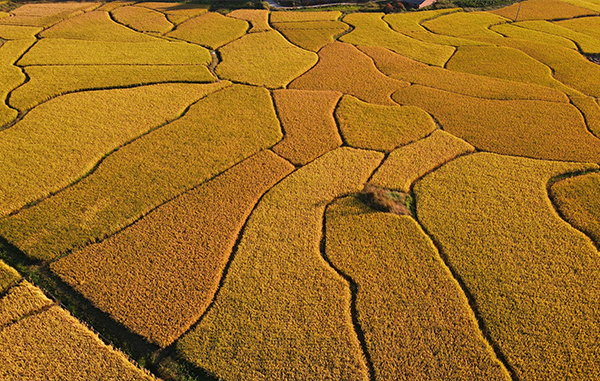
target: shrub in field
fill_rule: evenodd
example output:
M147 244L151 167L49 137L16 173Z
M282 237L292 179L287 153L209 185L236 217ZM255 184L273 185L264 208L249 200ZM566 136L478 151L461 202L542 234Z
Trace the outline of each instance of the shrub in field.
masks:
M499 99L533 99L560 102L568 102L568 98L561 92L536 85L488 77L486 72L481 72L482 75L475 75L426 65L402 56L381 47L362 47L358 48L373 59L378 69L392 78L456 93L480 98ZM554 84L558 89L566 88L561 83L551 78L549 69L533 59L528 58L532 63L541 66L529 65L548 72L548 79L540 74L544 83ZM481 71L477 66L470 65L465 61L465 71ZM455 61L455 57L464 51L462 46L448 63L447 68ZM514 61L506 61L511 63L510 67L514 68ZM523 56L528 57L519 51L514 51ZM476 47L482 49L486 47Z
M19 321L6 327L0 331L0 340L3 344L0 348L0 378L22 380L58 380L65 381L103 378L117 381L156 380L149 373L136 367L120 352L104 343L100 338L62 308L54 306L49 309Z
M99 7L102 3L92 2L62 2L60 3L34 3L24 4L11 12L11 17L0 18L0 24L45 27L52 25L64 19Z
M463 379L510 380L510 376L497 359L492 349L483 337L464 294L448 269L443 263L434 245L415 220L407 216L398 216L387 213L375 212L354 198L344 198L328 207L326 214L326 255L334 266L353 280L357 285L356 308L359 324L363 329L366 346L372 360L376 379L439 380Z
M213 305L197 326L177 342L177 351L184 358L221 379L265 380L273 379L368 380L368 371L350 316L350 287L324 260L319 248L325 206L335 198L359 190L382 159L384 154L347 148L340 148L326 154L282 180L263 197L249 219L226 277Z
M47 298L41 290L24 280L17 285L9 289L7 293L0 299L0 327L16 322L25 316L36 312L43 308L54 304L51 300Z
M222 46L245 35L249 25L246 21L224 16L218 13L209 12L186 21L177 27L174 31L170 32L167 36L187 41L214 49Z
M336 106L342 94L338 92L322 91L287 90L277 90L273 92L273 97L285 135L283 140L273 147L273 151L289 160L296 165L305 165L325 153L342 145L342 140L339 134L337 125L333 115Z
M151 32L161 34L167 33L173 29L174 25L168 20L164 14L148 8L136 6L125 6L114 9L111 13L115 20L140 32Z
M343 21L351 25L356 29L340 38L341 41L356 45L377 46L385 47L402 55L427 64L439 66L443 66L452 55L454 51L453 47L445 45L441 45L425 42L412 38L406 36L392 30L386 22L382 20L383 14L377 13L356 13L345 16Z
M21 278L19 273L16 270L9 266L0 259L0 293L2 293L10 286Z
M40 37L45 38L71 39L78 40L114 42L131 42L129 43L160 41L153 37L140 33L134 31L113 21L110 17L109 13L104 11L94 11L67 19L40 33Z
M596 137L600 138L600 106L596 100L592 97L578 96L572 96L571 99L572 104L576 106L580 110L584 116L589 131L593 133Z
M209 51L200 46L182 42L169 42L158 40L154 42L129 43L125 42L94 41L48 38L39 40L18 62L19 66L40 65L110 65L120 64L137 65L154 65L195 64L206 65L212 61Z
M247 21L251 24L251 28L247 33L252 33L266 31L271 30L271 27L269 25L269 11L265 9L266 10L243 9L239 9L231 12L226 16L238 19Z
M33 39L36 34L43 30L41 27L35 27L15 25L0 25L0 39L9 40L29 39Z
M538 101L492 100L481 99L450 93L440 90L415 85L394 94L393 97L398 103L420 107L435 117L444 130L465 140L480 150L512 155L555 160L591 162L600 162L600 140L587 130L583 117L573 105L565 103Z
M412 201L411 197L407 194L403 192L394 191L376 186L368 182L358 196L360 200L370 207L376 210L399 215L411 215L410 204Z
M424 111L416 107L385 106L366 103L354 97L345 95L341 100L335 112L342 136L345 142L352 147L389 152L398 147L422 138L432 132L436 127L432 118Z
M449 161L457 157L474 151L474 147L464 141L449 134L441 130L436 130L430 136L393 151L373 176L370 182L376 186L405 192L409 192L411 186L414 181Z
M106 158L92 174L73 186L13 216L0 220L0 234L32 258L43 259L54 258L72 248L106 237L132 223L163 203L200 184L260 150L276 144L282 136L269 92L264 89L239 85L235 85L210 95L191 106L183 117L121 148Z
M95 65L50 65L46 66L29 66L24 69L30 80L12 92L9 102L11 106L20 110L26 110L57 96L74 91L100 89L115 87L125 87L164 82L213 82L218 81L210 72L206 66L200 65Z
M596 39L600 39L600 17L582 17L573 19L554 22L554 24L562 27L567 28L579 33L585 34ZM598 6L600 11L600 3Z
M506 23L508 19L486 12L456 12L440 16L430 20L426 20L421 24L432 32L444 35L467 38L480 37L495 38L502 37L501 35L488 29L494 25Z
M324 46L330 43L334 42L334 38L348 29L348 25L339 21L306 21L304 22L296 22L274 23L273 27L283 34L289 41L302 48L317 52Z
M5 101L9 92L23 83L27 79L22 71L17 67L13 65L18 58L29 49L29 47L35 43L35 39L25 39L21 40L6 41L0 47L0 77L2 80L0 83L0 128L4 125L14 120L17 116L18 112L7 105Z
M515 23L511 25L539 31L545 33L562 37L575 42L582 53L591 54L596 54L600 53L600 37L595 37L585 33L581 33L565 27L546 21L524 21L522 22Z
M474 153L454 160L417 182L414 189L419 220L444 254L448 264L460 279L472 297L483 325L515 373L517 379L527 380L600 379L600 365L597 360L600 350L597 340L600 335L600 311L598 285L600 281L600 256L590 239L558 217L548 198L546 185L552 177L599 167L594 165L535 160L484 153Z
M527 0L490 12L514 21L539 20L566 19L590 15L597 15L596 12L570 4L567 2L556 0Z
M67 186L91 170L103 156L127 142L147 132L180 116L188 106L210 93L222 88L222 84L158 84L143 87L75 93L57 98L37 107L11 128L0 132L0 150L3 154L3 160L0 165L0 215L5 215L29 203Z
M338 11L304 12L283 11L275 11L271 13L271 23L297 22L318 21L335 21L339 19L342 15L342 13Z
M291 81L305 72L317 63L318 58L316 54L299 48L288 41L275 30L249 34L219 49L223 60L216 68L216 73L223 78L235 81L271 88L283 88Z
M599 248L600 246L600 201L598 197L600 193L600 176L597 172L565 179L555 182L549 189L553 201L564 218L575 227L590 236Z
M408 86L407 82L392 79L379 72L371 59L352 45L336 42L323 47L319 52L319 62L313 68L303 75L290 83L289 88L294 89L319 90L330 90L352 95L366 102L384 105L396 105L390 98L391 94L398 89Z
M531 29L523 28L518 26L514 23L508 23L504 24L500 24L489 27L491 30L507 37L535 42L539 42L577 50L577 45L572 41L566 38L559 36ZM502 38L498 38L489 40L487 40L491 43L501 44L503 40Z
M51 269L101 309L138 334L163 347L167 346L191 327L208 307L217 289L224 269L243 224L262 194L294 169L293 165L268 151L262 151L231 168L208 183L178 197L154 211L132 226L100 243L92 245L73 253L52 264Z

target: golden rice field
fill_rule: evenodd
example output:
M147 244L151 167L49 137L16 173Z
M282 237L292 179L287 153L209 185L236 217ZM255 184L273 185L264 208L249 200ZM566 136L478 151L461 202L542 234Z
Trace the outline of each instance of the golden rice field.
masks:
M405 380L600 381L600 0L524 0L513 4L476 9L444 7L443 2L418 10L361 12L347 6L318 9L232 9L191 2L0 2L0 380L140 380L195 381L313 380L374 381Z

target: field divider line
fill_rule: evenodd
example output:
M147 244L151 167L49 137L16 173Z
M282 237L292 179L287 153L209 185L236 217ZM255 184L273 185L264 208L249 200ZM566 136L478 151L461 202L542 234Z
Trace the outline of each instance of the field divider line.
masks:
M53 303L42 307L24 314L16 318L5 324L0 325L0 333L5 329L27 318L37 315L46 311L55 306L59 306L61 304L56 303L56 301ZM48 294L45 292L44 290L44 294Z
M576 108L583 118L586 128L590 134L596 138L600 139L600 136L597 136L590 128L588 119L581 109L574 104L572 100L572 96L568 96L570 103L570 104Z

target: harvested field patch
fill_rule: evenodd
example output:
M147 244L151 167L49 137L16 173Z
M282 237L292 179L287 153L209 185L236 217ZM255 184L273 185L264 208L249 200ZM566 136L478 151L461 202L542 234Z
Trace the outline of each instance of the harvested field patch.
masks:
M596 137L600 138L600 107L598 103L595 99L591 97L577 96L573 96L571 99L572 104L576 106L583 114L588 128Z
M252 33L266 31L271 30L271 27L269 25L269 10L238 9L231 12L226 16L238 19L248 21L252 26L248 33Z
M291 11L275 11L271 13L271 23L295 22L318 21L336 21L342 16L342 12L337 11L297 12Z
M342 145L342 140L339 134L337 125L333 115L336 106L342 94L338 92L293 90L276 90L272 94L285 135L283 140L273 147L273 151L297 165L305 165L325 153Z
M420 180L414 188L419 219L445 255L448 264L462 281L471 296L490 337L496 343L515 373L517 379L528 380L599 379L600 365L597 360L600 350L596 339L600 336L600 313L598 285L600 281L600 256L590 239L558 217L548 198L546 185L553 176L599 167L597 165L553 162L503 156L486 153L476 153L452 161Z
M7 105L5 100L10 91L21 85L27 79L19 67L14 66L15 61L32 45L35 43L35 39L26 39L24 40L19 40L5 41L0 47L0 77L2 80L0 83L0 127L14 120L17 116L18 112Z
M90 11L100 6L102 3L86 2L63 2L59 3L33 3L25 4L11 11L11 17L0 18L0 24L45 27L52 25L66 18L71 17L84 12Z
M330 90L352 95L366 102L385 105L395 105L390 96L395 90L408 86L409 83L392 79L381 73L369 57L350 44L336 42L323 47L319 52L319 62L313 68L303 75L290 83L289 88L294 89L319 90Z
M168 42L160 40L153 42L134 43L120 42L74 40L53 38L41 40L17 62L20 66L39 65L107 65L111 64L150 65L199 64L204 65L210 63L212 59L208 50L200 46L182 42Z
M146 42L155 42L160 41L153 37L140 33L134 31L113 21L110 17L109 13L105 11L94 11L67 19L40 33L40 37L45 38L68 39L92 41L117 42L127 42L131 43Z
M491 13L504 17L513 21L542 20L567 19L575 17L579 17L589 15L596 15L597 13L590 10L573 5L563 1L555 0L526 0L506 7L491 11Z
M8 290L7 294L0 298L0 327L16 322L25 316L53 304L39 288L24 280L17 285ZM3 367L0 364L0 369Z
M220 84L159 84L128 89L105 90L70 94L57 98L37 107L11 128L0 132L0 149L4 159L0 164L0 215L4 215L70 184L91 170L105 154L152 129L179 117L189 105L224 86Z
M181 356L219 378L253 380L277 379L368 380L368 371L350 316L351 295L348 283L324 261L319 249L325 205L335 198L359 190L382 159L384 154L345 148L340 148L326 154L282 180L263 197L250 217L226 277L213 305L195 328L177 342L177 351Z
M191 327L207 308L217 289L221 276L239 232L258 199L273 185L294 170L294 166L269 151L262 151L230 169L210 182L187 193L162 206L129 228L98 244L89 246L52 264L52 270L100 308L137 333L165 348Z
M497 99L533 99L560 102L567 102L568 98L563 93L540 86L493 78L483 75L474 75L426 65L402 56L381 47L362 47L358 48L373 59L378 69L392 78L456 93L480 98ZM544 79L546 83L553 83L558 88L566 88L561 83L552 79L548 68L528 57L523 52L515 51L548 71L549 77ZM463 48L459 48L456 53L447 64L448 69L459 53L463 52ZM464 61L468 71L473 68ZM476 67L473 71L479 70Z
M296 45L305 49L317 52L324 46L335 41L334 38L348 29L348 25L339 21L312 21L310 22L296 22L274 23L273 27L283 34L289 41Z
M165 15L157 11L148 8L136 6L125 6L114 9L111 13L117 22L128 26L140 32L151 32L160 34L164 34L172 30L174 26L170 21L168 21Z
M582 17L579 18L554 22L554 24L562 27L570 29L576 32L585 34L596 39L596 40L600 39L600 17ZM600 9L600 3L599 6Z
M11 325L0 331L0 340L3 344L0 348L0 378L11 380L58 380L63 381L93 379L102 374L102 379L130 381L137 380L156 380L149 373L136 367L120 352L105 344L93 333L65 310L56 306Z
M559 46L570 49L577 50L577 45L572 41L563 37L517 26L516 23L493 25L490 30L511 38L531 41L534 42L540 42ZM500 45L502 45L502 39L492 39L488 42L495 42Z
M553 200L557 208L567 221L575 227L585 233L595 242L597 247L600 247L600 201L598 197L600 193L600 174L596 172L569 178L553 183L549 190Z
M21 110L29 109L47 100L69 92L117 87L125 87L165 82L213 82L218 81L210 72L206 66L200 65L174 65L170 66L134 65L69 65L49 66L29 66L24 69L30 80L22 86L12 92L9 102L11 106Z
M568 28L546 21L526 21L515 23L513 25L558 36L568 39L576 43L582 53L589 54L596 54L600 53L600 37L594 37L587 34L578 32ZM598 31L600 34L600 29Z
M504 154L554 160L591 162L600 162L600 140L587 130L583 117L573 105L565 103L538 101L491 100L481 99L450 93L440 90L414 85L394 93L393 98L400 104L418 106L434 116L444 130L465 140L480 150L490 151Z
M18 281L21 277L19 273L14 269L1 260L0 261L0 293L2 293L9 287L14 283Z
M317 54L299 48L289 42L277 32L271 31L249 34L219 49L223 60L216 68L216 72L220 77L231 80L271 88L283 88L291 81L301 75L318 62Z
M354 97L346 95L341 100L335 112L336 118L339 124L341 133L345 142L352 147L388 152L398 147L422 138L434 131L436 127L432 117L420 108L408 106L386 106L366 103Z
M434 44L418 40L393 31L386 22L382 20L383 14L377 13L355 13L345 16L343 21L351 25L355 28L352 32L341 37L341 41L356 45L379 46L389 49L405 56L424 63L437 66L443 66L452 55L455 49L451 46Z
M365 341L373 363L376 379L389 380L399 379L428 380L468 379L505 380L511 379L480 332L474 315L462 290L442 261L434 245L415 220L410 217L374 211L354 198L345 198L334 203L326 211L326 254L334 266L357 283L356 308L359 322L364 331Z
M9 40L29 39L33 39L36 34L43 30L39 27L34 27L14 25L0 25L0 39Z
M278 142L282 137L269 92L264 89L239 85L235 85L210 95L193 105L183 117L125 146L106 158L94 173L73 186L13 216L0 220L0 234L32 258L49 259L80 245L103 238L132 223L159 205L200 184L253 154Z
M488 29L492 26L509 22L506 18L502 17L486 12L454 12L429 20L424 21L422 25L429 30L435 33L455 37L472 38L476 37L493 38L503 37L501 35Z
M137 3L134 5L153 9L165 14L168 20L174 24L177 25L193 17L199 16L208 12L210 5L206 4L184 3L162 2L144 2L142 3Z
M392 152L373 176L370 183L378 187L402 191L408 193L413 182L436 168L457 157L465 154L473 152L475 148L463 140L441 130L436 130L430 136L403 147L397 149Z
M218 13L210 12L191 19L181 24L173 31L167 34L168 37L176 38L204 46L214 50L224 45L245 35L249 27L248 22L234 18L224 16Z

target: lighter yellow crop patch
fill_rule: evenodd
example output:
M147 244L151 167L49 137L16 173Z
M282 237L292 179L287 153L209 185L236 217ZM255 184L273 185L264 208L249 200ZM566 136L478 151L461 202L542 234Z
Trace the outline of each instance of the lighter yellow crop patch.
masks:
M431 133L436 127L432 117L420 108L408 106L404 107L369 104L351 96L344 96L336 109L335 115L340 127L341 133L345 142L352 147L389 152L396 148L417 140Z
M269 25L269 10L239 9L226 14L228 15L226 16L238 19L247 21L252 25L251 29L247 32L252 33L266 31L271 30L271 27Z
M136 6L127 6L117 8L111 12L116 21L132 28L140 32L152 32L160 34L166 33L172 30L174 26L166 17L164 14L148 8Z
M289 41L296 45L305 49L317 52L324 46L330 43L334 42L334 38L350 28L348 25L339 21L308 21L304 22L273 23L273 27L283 34Z
M572 41L566 38L559 36L531 29L529 29L517 26L516 23L505 24L501 24L490 27L491 30L504 36L522 40L526 40L538 43L539 42L558 46L575 50L577 50L577 45ZM493 38L487 41L495 44L502 45L503 39Z
M189 361L222 379L264 380L273 379L368 380L368 370L350 318L350 286L324 260L319 248L322 232L322 222L326 204L335 198L359 190L382 159L384 154L345 148L340 148L326 154L282 180L262 198L248 221L227 275L213 305L198 325L177 342L177 352Z
M248 22L234 18L224 16L218 13L211 12L191 19L181 24L173 31L167 34L168 37L180 39L214 49L218 48L245 35L249 27Z
M560 0L565 3L566 3L582 8L588 9L596 12L600 12L600 1L596 0Z
M47 100L66 93L83 90L101 89L115 87L124 87L164 82L213 82L217 80L210 72L206 66L200 65L177 65L167 66L159 65L155 66L143 65L85 65L79 66L75 65L49 66L29 66L24 68L25 72L29 77L29 81L11 93L9 104L13 107L22 110L29 109Z
M490 26L506 23L508 19L486 12L457 12L445 15L429 20L424 21L422 25L432 32L455 37L472 38L480 37L487 38L497 38L502 36L495 32L489 30Z
M357 284L356 308L359 322L364 332L366 346L369 352L377 378L388 380L396 379L401 374L405 379L432 380L462 379L511 380L510 376L495 356L492 349L482 336L464 293L442 261L434 245L415 220L410 217L373 211L355 198L346 198L329 205L326 214L326 254L333 265Z
M183 117L144 136L126 145L107 157L93 173L76 184L53 196L8 218L0 220L0 234L32 258L49 259L83 244L100 239L112 234L137 220L161 204L191 189L255 153L276 144L282 137L280 128L269 92L262 88L234 85L212 94L192 105ZM229 84L223 81L209 86L216 90Z
M585 34L592 37L596 39L600 39L600 17L582 17L579 18L554 22L554 24L562 27L567 28L579 33Z
M271 13L271 23L293 22L316 21L334 21L339 19L342 15L342 13L338 11L306 12L280 11L275 11Z
M600 53L600 38L591 36L585 33L581 33L568 28L545 21L526 21L515 23L513 25L546 33L562 37L570 40L576 43L579 48L583 53L590 54L596 54Z
M0 300L0 327L13 323L28 315L53 304L51 300L47 298L41 290L24 280L17 285L11 288Z
M377 69L371 59L352 45L336 42L326 46L319 51L319 62L313 68L290 84L289 88L296 89L337 91L354 96L366 102L385 105L395 105L390 97L393 92L410 84L406 82L392 79L386 76Z
M3 154L3 160L0 164L0 215L4 215L66 186L85 174L106 154L130 140L181 115L190 104L218 89L221 85L179 84L159 84L144 87L76 93L62 96L37 107L11 128L0 132L0 150Z
M222 78L254 85L272 88L282 88L316 64L318 59L316 54L299 48L289 42L275 30L265 32L248 34L240 39L229 44L220 49L222 61L216 68L216 73Z
M430 65L443 66L452 55L455 49L451 46L435 44L421 41L401 34L392 30L386 22L382 20L383 14L377 13L355 13L344 17L343 21L351 25L356 29L340 38L341 41L351 43L355 45L378 46L384 47L410 58Z
M0 38L6 40L29 39L33 39L35 35L43 30L43 29L39 27L35 27L14 25L0 25Z
M590 15L596 15L596 12L570 4L566 2L557 0L527 0L507 7L492 11L492 13L505 17L513 21L542 20L565 19Z
M432 134L425 138L403 147L398 148L392 152L370 180L370 183L376 186L388 189L399 190L408 193L414 181L444 164L449 161L459 156L473 152L475 148L463 140L441 130L436 130Z
M565 103L538 101L508 100L486 100L450 93L440 90L414 85L394 94L393 97L398 103L420 107L435 117L444 130L465 140L480 150L519 156L567 161L600 162L600 140L587 130L583 117L573 105Z
M33 26L40 27L47 27L67 18L92 10L100 6L102 3L90 2L61 2L57 3L31 3L23 5L11 11L11 17L0 18L0 24L11 25Z
M452 161L418 182L414 189L419 220L444 254L449 265L460 278L477 306L480 318L485 325L492 341L496 343L518 378L531 380L595 379L600 375L600 364L596 361L598 352L600 297L597 286L600 281L600 256L589 238L560 219L550 202L546 187L551 178L565 173L597 168L597 165L544 161L482 153L476 153Z
M0 293L2 293L9 287L14 283L18 281L21 277L19 273L13 268L9 266L3 261L0 258Z

